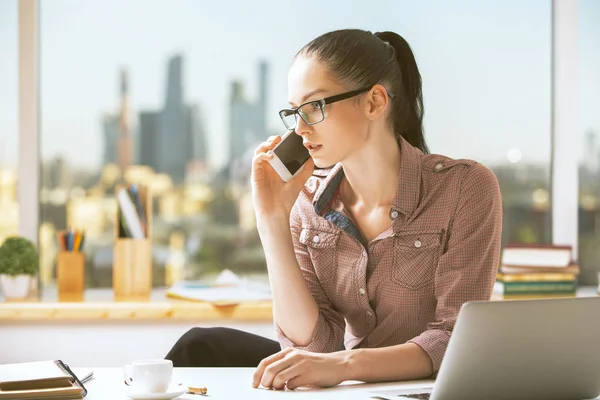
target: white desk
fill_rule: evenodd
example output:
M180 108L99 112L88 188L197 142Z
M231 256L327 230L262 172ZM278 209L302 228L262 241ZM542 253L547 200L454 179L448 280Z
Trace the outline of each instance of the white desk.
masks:
M177 400L228 399L228 400L239 399L336 399L342 400L359 399L367 399L371 397L370 391L387 389L432 386L433 380L414 381L399 383L366 384L358 382L346 382L341 386L325 389L301 389L294 391L276 391L252 388L252 380L253 368L175 368L173 374L175 382L180 382L192 386L202 386L208 389L208 396L187 394L177 398ZM128 398L124 395L123 372L122 368L93 368L95 378L85 384L89 392L84 400L124 400ZM77 374L78 369L73 367L73 371Z

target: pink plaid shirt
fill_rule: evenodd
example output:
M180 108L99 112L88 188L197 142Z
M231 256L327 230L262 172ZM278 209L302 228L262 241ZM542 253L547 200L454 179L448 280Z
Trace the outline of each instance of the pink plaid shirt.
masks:
M401 166L395 200L389 214L391 227L367 244L344 206L337 191L344 174L341 164L317 172L308 180L293 209L290 221L296 256L307 286L318 305L320 312L311 343L304 347L297 346L276 326L278 338L283 348L294 347L314 352L333 352L342 348L377 348L411 342L421 347L432 359L434 374L438 371L461 305L466 301L490 299L499 261L502 223L502 208L500 192L496 177L489 169L472 160L457 160L439 155L426 155L403 140L401 147Z

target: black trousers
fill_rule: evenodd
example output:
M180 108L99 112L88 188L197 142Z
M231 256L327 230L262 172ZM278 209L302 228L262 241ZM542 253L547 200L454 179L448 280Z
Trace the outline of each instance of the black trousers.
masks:
M173 362L174 367L257 367L261 360L281 350L280 344L275 341L243 331L227 328L217 327L215 328L192 328L179 339L165 357Z

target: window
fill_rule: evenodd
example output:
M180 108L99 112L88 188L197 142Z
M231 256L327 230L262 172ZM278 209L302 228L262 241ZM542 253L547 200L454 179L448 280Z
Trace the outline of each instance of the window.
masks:
M580 0L579 5L579 41L580 45L578 49L580 124L577 128L579 132L573 136L580 141L579 172L579 259L582 269L580 280L584 284L595 284L597 280L597 271L600 271L600 96L600 27L600 3L592 0Z
M17 191L18 134L18 60L17 44L18 40L17 29L18 13L17 0L0 1L0 53L2 57L0 64L0 118L0 243L7 236L19 234Z
M551 239L549 198L551 138L550 123L551 61L551 2L499 3L462 1L438 4L434 7L419 6L419 12L409 24L398 24L398 30L406 31L421 68L424 92L426 137L432 152L445 154L455 158L471 158L483 163L493 170L499 180L503 201L503 242L550 243ZM399 4L395 15L406 14ZM426 18L429 22L425 25L421 21ZM430 30L435 25L435 34Z
M402 34L414 48L424 81L426 138L433 152L476 159L491 167L500 181L505 207L504 241L549 242L549 210L551 2L497 3L467 1L408 4L391 0L378 2L378 14L367 4L346 7L346 3L311 1L293 9L273 0L258 4L241 2L151 1L57 1L40 3L41 71L41 154L42 160L41 217L42 252L50 261L57 250L56 232L70 226L86 228L87 287L110 287L116 206L115 185L122 182L147 184L153 194L153 234L154 286L169 284L172 271L185 264L184 279L208 277L228 267L238 274L265 277L265 260L256 231L248 183L249 165L255 146L269 135L285 132L276 111L287 104L287 70L294 53L313 38L326 31L357 26L372 31L394 30Z

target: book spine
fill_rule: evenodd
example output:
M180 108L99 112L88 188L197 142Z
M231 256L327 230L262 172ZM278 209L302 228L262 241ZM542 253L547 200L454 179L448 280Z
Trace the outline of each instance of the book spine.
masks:
M516 283L504 283L504 294L521 293L532 293L534 292L539 294L546 293L571 293L576 291L576 287L574 282L520 282Z
M519 273L509 274L497 273L497 279L506 283L513 282L567 282L576 281L577 277L575 274L561 273Z
M559 273L565 273L577 275L580 273L580 266L572 264L567 267L562 268L546 267L533 267L511 266L507 266L503 265L499 267L499 273L510 274L525 274L532 273L536 274L545 273L550 273L554 274Z

